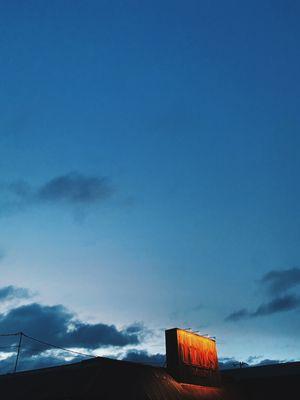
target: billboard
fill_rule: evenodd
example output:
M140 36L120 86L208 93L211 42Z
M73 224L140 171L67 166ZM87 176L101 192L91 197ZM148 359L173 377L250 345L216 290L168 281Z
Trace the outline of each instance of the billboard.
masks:
M218 361L216 343L213 339L199 335L195 333L180 329L175 328L166 331L166 344L167 366L170 373L180 382L191 383L209 386L218 386L219 380Z

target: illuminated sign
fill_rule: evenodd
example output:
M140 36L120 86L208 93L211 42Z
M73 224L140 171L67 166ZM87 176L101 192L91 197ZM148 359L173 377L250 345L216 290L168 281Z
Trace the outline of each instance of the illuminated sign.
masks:
M178 381L182 382L199 384L209 386L218 386L219 379L217 351L215 340L184 330L175 328L166 331L166 339L167 367L170 372Z
M190 365L207 369L218 369L218 361L216 347L216 342L212 339L205 337L189 332L182 330L177 330L179 356L182 363Z

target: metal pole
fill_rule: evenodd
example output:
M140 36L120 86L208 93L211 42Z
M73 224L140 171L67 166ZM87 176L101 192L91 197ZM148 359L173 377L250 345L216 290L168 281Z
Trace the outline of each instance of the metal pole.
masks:
M23 333L21 332L19 333L20 337L19 340L17 353L14 369L13 373L16 373L17 369L18 362L20 354L22 339Z

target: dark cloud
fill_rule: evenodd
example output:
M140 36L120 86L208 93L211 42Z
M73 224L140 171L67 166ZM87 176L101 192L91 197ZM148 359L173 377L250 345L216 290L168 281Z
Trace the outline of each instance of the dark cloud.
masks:
M228 369L236 368L240 366L240 362L233 357L224 357L219 359L219 367L221 370Z
M141 323L134 323L122 329L118 329L115 325L108 325L103 323L91 324L85 323L77 319L75 314L61 305L47 306L36 303L14 307L6 313L0 314L0 333L15 333L21 331L28 335L43 341L65 348L85 348L85 354L97 348L110 346L119 347L124 347L128 345L139 345L147 330ZM74 356L68 352L53 349L52 346L38 343L23 335L20 360L18 370L24 370L40 368L63 364L67 362L76 362L87 357ZM16 351L19 336L10 336L8 337L0 337L0 353L6 353L8 357L0 361L0 373L12 372L15 363ZM8 286L0 289L0 296L4 299L19 297L29 297L29 292L25 289ZM146 353L136 352L136 357L148 357L154 364L155 356L150 356ZM128 359L133 357L133 352L127 353Z
M255 311L251 312L245 308L236 311L228 315L225 319L225 321L234 322L243 319L270 315L283 312L294 310L300 307L300 297L294 294L283 294L300 283L300 268L293 268L291 269L276 271L271 271L263 276L259 282L266 287L270 300L259 305Z
M300 298L294 295L287 295L273 299L270 301L266 303L261 304L257 309L257 310L249 315L252 317L263 316L281 312L293 310L299 307L300 305Z
M142 325L139 329L136 323L132 329L130 326L124 329L120 330L113 325L109 325L101 323L93 324L85 323L76 319L75 314L71 312L61 305L47 306L36 303L32 303L11 309L7 314L0 314L0 332L6 333L22 331L28 335L65 348L76 347L88 349L95 349L100 347L113 346L123 347L127 345L135 345L139 344L143 334ZM31 341L24 338L23 351L32 351L33 345ZM41 346L36 348L36 353L47 350L47 346ZM10 337L5 343L11 343Z
M288 362L284 360L272 359L264 359L262 360L258 363L253 366L257 366L272 365L277 364L285 362ZM287 361L289 362L293 361L291 360Z
M81 322L77 322L74 330L65 335L64 341L65 345L63 346L78 347L82 347L92 349L99 347L112 346L123 346L135 344L139 344L140 340L140 334L142 334L142 331L135 331L131 333L126 329L121 331L117 329L114 325L108 325L100 323L91 325L92 324L85 324Z
M140 323L136 323L134 324L133 324L130 326L126 328L126 332L128 333L132 333L130 334L138 332L141 330L141 325Z
M32 303L12 308L7 312L0 314L0 352L7 357L0 361L0 373L11 372L15 363L17 346L19 339L19 335L3 336L3 334L23 332L20 361L17 370L23 370L39 368L79 361L87 357L76 355L63 350L53 348L50 344L63 348L83 348L85 353L89 353L93 350L100 347L104 348L112 346L118 348L123 348L127 346L139 345L143 339L150 332L141 322L136 322L119 330L115 325L110 325L102 323L90 324L79 320L74 313L61 305L48 306L37 303ZM10 285L0 289L0 301L18 298L29 298L32 293L28 290ZM158 355L149 355L145 352L132 351L125 354L127 358L147 358L154 363ZM48 344L41 343L33 340L29 337L37 339Z
M263 357L261 356L249 356L246 361L247 362L242 362L237 360L233 357L229 357L221 358L219 360L219 365L220 369L229 369L250 367L254 367L268 365L272 365L287 362L291 362L295 360L290 360L268 359L262 359L262 360L258 362L258 360Z
M277 313L290 311L300 307L300 297L293 295L286 295L281 297L275 298L268 302L261 304L254 312L250 312L246 309L242 309L234 312L229 315L224 320L232 322L238 321L242 319L251 318L269 315Z
M35 194L40 201L55 202L66 202L74 204L89 204L98 202L108 197L113 192L106 178L92 177L84 176L77 173L71 173L54 178L40 187Z
M255 364L258 362L256 361L262 358L262 356L249 356L246 361L247 363L251 364Z
M14 285L11 285L0 288L0 302L3 301L11 300L15 298L19 298L17 299L23 298L27 299L31 297L32 297L32 293L27 289L13 286Z
M232 322L236 321L249 317L250 314L248 310L244 308L236 311L228 315L225 319L225 321L232 321Z
M280 270L274 270L269 272L263 276L260 282L267 287L268 292L272 295L280 294L300 284L300 268L290 268L292 269Z
M108 179L104 177L88 176L75 172L71 172L67 174L55 177L37 187L32 187L27 181L18 181L0 185L1 196L0 211L3 214L8 214L25 209L29 206L40 204L65 204L79 206L90 205L100 203L112 195L113 189Z
M149 354L147 351L143 350L129 350L123 358L123 360L128 361L147 364L157 366L164 366L164 365L166 361L166 356L163 354L158 353L156 354Z
M145 339L153 336L153 330L152 330L148 328L141 322L135 322L133 323L125 328L124 327L124 332L130 334L130 335L134 334L138 334L140 341L143 341Z

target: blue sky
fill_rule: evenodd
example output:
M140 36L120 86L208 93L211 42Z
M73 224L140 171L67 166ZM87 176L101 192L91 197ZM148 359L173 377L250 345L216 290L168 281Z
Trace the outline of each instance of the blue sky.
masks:
M220 355L245 360L250 356L277 359L300 359L298 292L297 269L300 265L299 112L299 17L300 7L297 1L86 1L54 1L49 2L27 1L0 2L1 89L0 94L0 164L1 198L0 211L1 285L25 288L38 293L34 301L46 305L62 304L85 321L116 325L120 329L140 320L155 333L140 345L151 353L164 351L163 329L174 326L189 327L217 336ZM282 292L267 293L268 280L260 281L271 271L281 271L291 282ZM259 306L284 297L286 306L255 314ZM241 318L230 320L229 315L242 309L247 309ZM73 193L77 191L89 191L79 200ZM3 313L9 309L6 301Z

